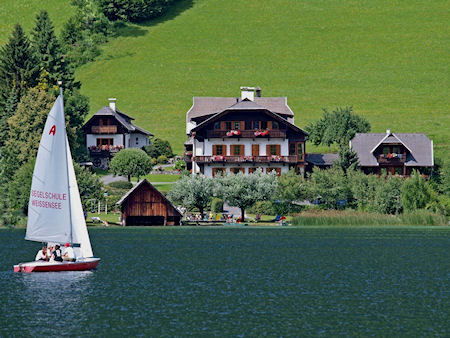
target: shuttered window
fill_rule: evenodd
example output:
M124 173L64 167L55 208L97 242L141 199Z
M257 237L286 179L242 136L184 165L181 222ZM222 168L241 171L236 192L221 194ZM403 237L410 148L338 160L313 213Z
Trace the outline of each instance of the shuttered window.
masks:
M230 155L233 156L245 155L244 154L244 145L231 145L231 151Z
M267 156L279 156L281 152L280 153L281 146L276 144L271 144L266 146L266 152Z
M213 145L212 148L213 155L219 155L226 156L226 145Z

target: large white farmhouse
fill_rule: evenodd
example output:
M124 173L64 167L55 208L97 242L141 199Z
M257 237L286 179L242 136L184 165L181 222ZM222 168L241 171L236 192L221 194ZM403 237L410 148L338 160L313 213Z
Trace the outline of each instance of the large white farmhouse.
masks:
M294 114L288 105L286 97L261 97L261 88L247 87L241 87L241 97L193 97L193 105L187 113L186 120L188 139L185 144L185 158L188 170L208 176L214 176L219 173L230 172L242 172L246 174L251 173L260 168L265 172L275 171L279 175L293 168L299 173L303 175L305 166L305 138L308 134L294 124Z

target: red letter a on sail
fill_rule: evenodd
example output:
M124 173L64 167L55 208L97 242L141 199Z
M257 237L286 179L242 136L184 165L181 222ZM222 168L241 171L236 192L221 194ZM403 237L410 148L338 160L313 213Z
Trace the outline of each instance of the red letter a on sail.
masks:
M50 129L49 136L51 134L55 135L56 130L56 126L54 125L51 127L51 131Z

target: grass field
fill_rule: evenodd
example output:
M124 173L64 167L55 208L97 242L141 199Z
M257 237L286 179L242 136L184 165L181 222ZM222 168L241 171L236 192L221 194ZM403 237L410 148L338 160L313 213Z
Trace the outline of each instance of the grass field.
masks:
M383 132L388 128L395 132L423 132L434 140L436 155L445 156L449 152L450 122L448 93L449 87L449 56L448 3L442 0L419 1L413 0L382 1L378 0L357 1L353 0L274 0L183 0L163 18L139 25L130 25L122 30L119 36L103 46L103 54L94 62L83 66L76 74L83 84L82 91L91 98L91 114L107 103L107 97L116 97L120 109L136 118L136 123L152 132L158 137L170 140L175 151L181 153L185 135L185 114L192 104L192 96L238 96L240 85L260 85L264 96L287 96L289 105L295 113L295 123L301 127L321 116L323 107L332 108L338 105L353 105L356 112L367 117L374 132ZM4 28L24 14L30 21L33 16L29 12L42 5L36 0L3 0L0 7L1 24L0 39L5 40ZM55 14L67 1L50 0L43 3L57 5L50 13L58 27L62 19ZM326 150L308 145L307 152Z
M185 139L185 114L192 104L192 96L238 96L240 85L260 85L264 96L287 96L289 104L295 113L295 123L301 127L320 117L322 107L332 108L338 105L353 105L355 111L369 118L374 132L384 132L388 127L395 132L424 132L434 140L437 153L442 155L449 150L450 120L448 95L449 83L448 69L450 48L446 17L447 9L446 1L365 1L335 0L319 1L281 0L277 1L241 0L187 0L182 2L164 18L146 24L130 26L118 37L105 46L103 54L96 62L86 65L76 75L83 83L83 92L91 97L92 113L107 103L107 97L118 97L118 107L136 118L136 123L162 137L170 140L176 152L180 153ZM309 145L308 151L315 150Z
M58 32L66 20L74 13L74 9L69 0L0 0L0 45L3 45L7 40L15 24L19 22L28 33L34 26L36 14L41 10L44 9L48 11L57 31Z

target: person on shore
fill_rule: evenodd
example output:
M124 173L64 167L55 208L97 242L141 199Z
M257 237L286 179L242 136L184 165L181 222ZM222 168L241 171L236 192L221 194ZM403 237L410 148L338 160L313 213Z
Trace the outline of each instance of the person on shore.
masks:
M75 257L73 249L70 245L70 243L66 243L65 245L65 249L63 255L62 254L62 259L65 261L69 261L73 262L75 261Z
M49 259L48 255L47 248L46 246L43 246L41 250L39 250L35 258L35 261L48 261Z
M58 262L62 262L63 261L62 254L60 247L58 244L56 244L52 255L51 258L53 260Z

